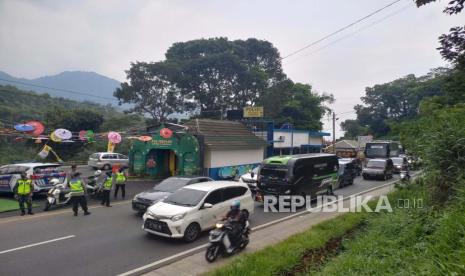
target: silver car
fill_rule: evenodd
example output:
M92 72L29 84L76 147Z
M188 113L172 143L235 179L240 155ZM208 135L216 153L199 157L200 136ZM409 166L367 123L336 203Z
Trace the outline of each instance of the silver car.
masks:
M117 153L100 152L98 153L91 154L88 161L88 165L93 168L96 169L110 170L111 169L113 165L118 165L124 168L128 167L129 165L129 160L127 156Z

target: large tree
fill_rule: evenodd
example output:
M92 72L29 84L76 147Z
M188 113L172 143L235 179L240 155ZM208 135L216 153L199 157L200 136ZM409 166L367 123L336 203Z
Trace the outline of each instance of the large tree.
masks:
M218 111L223 112L227 109L241 109L247 105L254 105L268 88L282 81L286 78L282 71L279 53L270 42L254 39L230 41L226 38L216 38L212 39L202 39L176 43L168 49L166 56L167 62L176 64L179 69L177 83L182 90L183 95L195 99L201 112L208 113L212 111Z
M126 112L149 115L157 122L165 121L169 115L178 112L183 112L191 110L193 106L189 99L181 95L181 91L174 80L178 71L175 64L163 62L148 63L144 62L131 63L131 68L126 72L129 82L125 82L114 92L114 96L122 103L127 103L133 106Z

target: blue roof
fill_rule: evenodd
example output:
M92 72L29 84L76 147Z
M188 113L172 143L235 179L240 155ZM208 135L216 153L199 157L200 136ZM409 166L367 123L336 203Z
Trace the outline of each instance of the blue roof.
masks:
M310 137L311 136L318 136L322 137L325 136L329 136L332 134L325 132L316 131L308 130L288 129L274 129L274 132L285 132L292 133L290 132L297 133L308 133Z

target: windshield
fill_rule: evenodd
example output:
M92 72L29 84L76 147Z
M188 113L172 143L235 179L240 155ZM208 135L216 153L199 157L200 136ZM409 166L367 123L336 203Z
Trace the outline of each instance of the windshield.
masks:
M34 174L47 174L63 172L59 165L53 166L54 165L50 166L39 166L34 168Z
M203 191L185 188L184 188L175 192L162 201L165 203L183 206L196 206L204 197L207 193L208 192Z
M366 156L369 157L374 157L378 156L378 157L382 156L386 156L387 154L388 149L386 148L389 147L385 144L380 144L378 145L367 145L366 152Z
M392 158L393 163L396 165L402 165L403 163L403 159L401 158Z
M190 179L186 178L182 178L172 177L173 178L168 178L164 180L160 183L154 186L154 190L158 191L167 192L173 192L183 187L188 183Z
M384 168L385 166L385 161L381 160L370 160L367 165L368 168Z
M283 166L281 167L272 167L274 168L267 167L263 167L260 171L260 175L266 178L285 178L287 173L287 168Z

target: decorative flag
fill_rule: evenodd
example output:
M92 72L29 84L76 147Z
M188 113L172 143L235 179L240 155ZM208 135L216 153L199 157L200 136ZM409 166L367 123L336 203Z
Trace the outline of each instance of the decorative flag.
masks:
M114 151L115 145L117 145L109 141L108 144L107 148L107 152L113 153Z
M39 157L43 159L45 159L49 154L52 148L49 146L47 145L46 144L38 154Z
M120 134L118 132L110 131L108 134L108 139L111 143L115 144L119 144L120 143L122 139Z
M43 124L41 122L37 121L30 121L25 123L27 124L25 125L29 125L34 127L34 130L29 132L26 133L29 134L35 137L37 137L41 135L44 132L45 128Z

